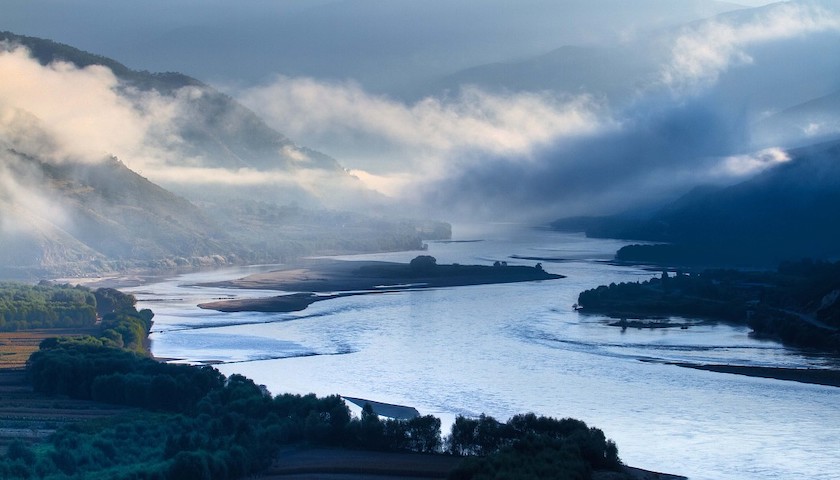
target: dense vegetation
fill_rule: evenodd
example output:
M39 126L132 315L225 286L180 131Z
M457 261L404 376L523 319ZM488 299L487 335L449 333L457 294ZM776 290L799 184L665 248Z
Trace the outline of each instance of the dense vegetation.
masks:
M661 277L644 282L613 284L585 291L580 294L578 301L582 311L602 313L616 318L666 316L690 316L748 324L759 336L777 339L793 346L840 350L840 263L805 261L783 263L776 271L706 270L698 273L669 275L664 272Z
M583 421L572 419L557 419L528 414L514 416L506 423L501 423L491 417L483 415L477 419L458 417L453 425L449 443L450 453L470 456L450 475L450 479L545 479L587 479L591 477L593 470L620 470L621 465L615 444L606 439L601 429L587 427ZM615 478L623 478L617 474Z
M38 391L139 407L155 413L139 413L126 417L63 429L37 450L19 444L0 467L0 472L21 477L67 478L77 474L88 478L157 478L162 479L215 478L239 478L266 468L281 445L335 446L388 451L435 453L444 451L440 420L432 416L420 416L408 420L380 419L367 404L360 418L353 418L340 396L319 397L284 394L272 397L264 388L237 374L226 378L212 368L159 363L124 350L78 342L56 342L34 355L31 364L33 383ZM485 415L478 419L457 418L445 450L456 455L482 456L464 464L453 478L479 478L490 467L502 472L523 462L544 473L546 459L559 472L575 472L574 476L552 478L585 478L594 469L617 468L619 464L615 445L605 439L602 432L574 419L558 420L524 414L502 424Z
M453 478L486 478L490 475L508 477L511 471L521 472L520 478L588 478L594 469L617 469L620 465L615 447L599 430L572 419L556 420L531 414L517 416L503 424L486 415L474 420L459 416L447 441L442 440L440 420L432 416L420 416L406 420L379 418L368 403L359 418L352 417L346 403L338 396L321 397L284 394L273 397L265 388L238 374L226 378L214 368L162 363L149 358L145 346L153 315L148 310L136 311L134 297L112 289L89 290L85 288L43 285L36 287L8 286L7 291L39 292L41 296L70 289L75 303L92 308L102 318L98 336L46 339L28 361L28 372L34 389L42 393L136 407L132 414L63 427L42 444L13 443L0 461L0 478L217 479L241 478L266 469L282 445L328 446L402 452L447 453L470 458L453 474ZM65 299L56 293L53 301L60 304Z
M5 282L0 282L0 330L9 331L42 328L93 327L96 321L96 300L94 295L89 289L64 285L52 285L45 283L33 285Z

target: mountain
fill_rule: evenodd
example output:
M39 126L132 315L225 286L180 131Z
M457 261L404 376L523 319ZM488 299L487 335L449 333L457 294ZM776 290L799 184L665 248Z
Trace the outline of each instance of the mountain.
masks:
M817 141L825 141L831 138L840 136L840 90L838 90L784 109L761 120L754 127L754 142L759 146L775 143L793 147Z
M451 74L431 83L422 91L422 95L456 90L463 85L477 86L488 91L552 91L557 93L606 95L609 99L628 99L644 85L656 80L658 57L651 55L641 57L636 54L636 45L621 44L610 46L585 46L571 45L562 47L545 54L520 60L477 66Z
M558 220L553 227L565 230L581 226L587 228L587 234L594 236L633 239L669 243L665 245L624 247L617 257L623 260L678 264L751 265L774 265L786 260L811 259L834 259L840 257L840 225L837 221L837 209L840 204L840 140L789 151L790 160L766 171L749 180L727 187L712 187L698 188L649 216L637 219L627 215L607 218Z
M448 225L375 215L370 207L365 214L324 209L324 205L373 205L381 199L330 157L294 143L230 97L190 77L176 73L156 74L134 71L113 60L47 40L0 32L6 70L19 74L20 96L3 89L0 111L0 277L38 279L47 276L74 276L139 269L170 269L255 261L272 262L315 253L349 253L422 248L422 239L449 235ZM30 82L69 92L80 77L84 83L83 101L51 97L43 90L27 89ZM123 156L112 152L96 153L109 145L122 150ZM27 50L23 56L10 45L23 45Z
M792 1L751 8L706 9L704 17L686 18L680 22L663 21L657 28L648 28L609 42L574 43L537 55L527 55L515 59L475 65L441 76L417 91L415 98L455 90L464 85L475 85L491 91L512 91L551 92L568 95L587 94L606 98L613 107L624 107L652 92L668 93L670 89L704 87L703 102L708 105L731 109L730 115L759 119L771 112L779 112L836 91L840 65L840 57L819 55L813 52L836 50L839 40L836 28L817 29L821 12L837 12L837 2ZM795 34L797 29L815 28L815 33ZM698 45L707 42L709 50L705 55ZM775 30L789 29L791 33L782 35ZM665 79L669 74L677 78L670 83ZM642 12L652 4L639 6ZM794 68L780 68L783 64Z
M7 187L13 182L12 195L8 190L0 203L0 238L4 247L0 262L0 277L53 274L70 275L119 270L128 267L143 267L152 268L224 263L235 259L219 257L223 254L231 255L237 250L217 225L195 205L150 182L128 168L114 157L95 164L49 163L5 148L0 154L4 168L1 172Z
M171 2L156 0L141 4L104 5L98 0L47 0L37 3L18 1L5 6L0 24L4 29L63 40L153 71L177 70L209 81L259 83L279 73L294 77L311 77L338 80L352 79L371 91L395 95L431 79L476 65L534 56L566 44L596 44L636 33L665 28L742 7L733 2L706 0L600 0L596 3L585 0L522 0L515 2L504 0L285 0L281 2Z
M67 62L79 68L100 65L109 69L120 81L119 92L127 101L134 102L139 111L145 108L150 96L170 110L164 131L153 138L166 153L163 167L186 167L209 169L225 169L234 174L244 169L259 172L281 172L285 178L281 188L260 190L264 199L284 203L294 202L313 207L344 205L348 196L375 202L380 199L346 171L335 159L316 151L297 145L281 133L268 126L262 119L229 96L191 77L177 73L153 73L132 70L117 61L49 40L0 31L0 40L25 47L42 66L58 61ZM207 187L165 175L156 180L151 172L150 177L170 189L188 196L196 194L208 201ZM219 186L225 195L210 197L225 202L230 195L252 196L252 185L233 187L234 182ZM316 189L300 183L299 178L317 177L322 188ZM132 158L122 158L127 164L132 165Z

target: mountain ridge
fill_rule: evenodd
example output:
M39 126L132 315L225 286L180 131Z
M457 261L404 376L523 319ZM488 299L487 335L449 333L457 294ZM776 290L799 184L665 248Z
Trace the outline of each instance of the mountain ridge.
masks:
M41 66L66 61L78 69L96 65L107 67L120 81L111 91L130 99L140 90L154 92L165 100L181 100L184 90L189 88L186 106L175 112L174 131L164 132L177 136L177 142L167 145L163 170L175 167L187 181L185 185L160 183L140 174L112 152L99 158L74 157L61 149L54 129L72 125L73 117L50 128L36 115L13 104L4 106L0 124L0 229L0 277L31 279L92 275L138 269L157 270L192 268L257 261L278 262L286 258L315 253L346 253L422 248L422 239L448 234L449 230L438 223L381 217L370 209L366 215L324 210L320 192L295 180L295 175L313 175L322 183L316 187L330 194L374 202L379 199L330 157L294 143L235 100L193 78L177 73L155 74L135 71L116 61L49 40L1 32L0 40L8 49L21 44ZM283 183L271 179L261 185L190 182L204 171L236 178L243 170L261 175L289 176ZM257 196L265 203L256 211L245 200ZM197 194L201 207L190 201L189 193Z
M840 257L840 226L836 221L836 209L840 202L840 139L788 151L790 160L767 170L748 180L726 187L698 187L649 215L622 214L617 216L562 219L552 223L553 228L560 230L585 230L588 236L628 239L668 243L664 245L636 245L623 248L616 257L620 260L671 264L750 265L774 266L783 261L806 258L831 259Z

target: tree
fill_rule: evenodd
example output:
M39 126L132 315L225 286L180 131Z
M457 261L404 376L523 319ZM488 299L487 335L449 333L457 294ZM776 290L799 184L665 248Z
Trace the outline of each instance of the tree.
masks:
M420 255L411 260L410 265L411 271L420 272L427 272L433 270L437 266L435 257L428 255Z
M413 418L407 421L407 426L409 438L409 449L416 452L429 453L437 452L441 446L441 423L440 419L430 415Z

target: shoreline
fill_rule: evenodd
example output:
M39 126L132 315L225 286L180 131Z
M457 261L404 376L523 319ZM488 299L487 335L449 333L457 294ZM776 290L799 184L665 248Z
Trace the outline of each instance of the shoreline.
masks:
M667 364L685 368L760 378L765 378L834 387L840 387L840 371L835 370L811 368L794 368L738 365L714 364L694 364L679 362L667 362Z
M224 300L219 300L211 302L205 302L197 305L200 309L213 310L226 313L245 312L280 313L286 313L302 311L312 304L321 301L351 296L387 293L392 291L381 291L355 292L347 292L332 294L320 295L310 292L302 292L263 298L251 298Z
M396 262L313 259L308 261L286 266L269 272L253 274L239 279L216 282L199 283L195 286L293 292L272 297L223 300L198 304L200 308L228 312L254 311L259 312L291 312L303 310L315 302L348 296L399 292L435 288L524 282L560 279L565 276L546 272L539 267L495 265L435 265L423 268Z

